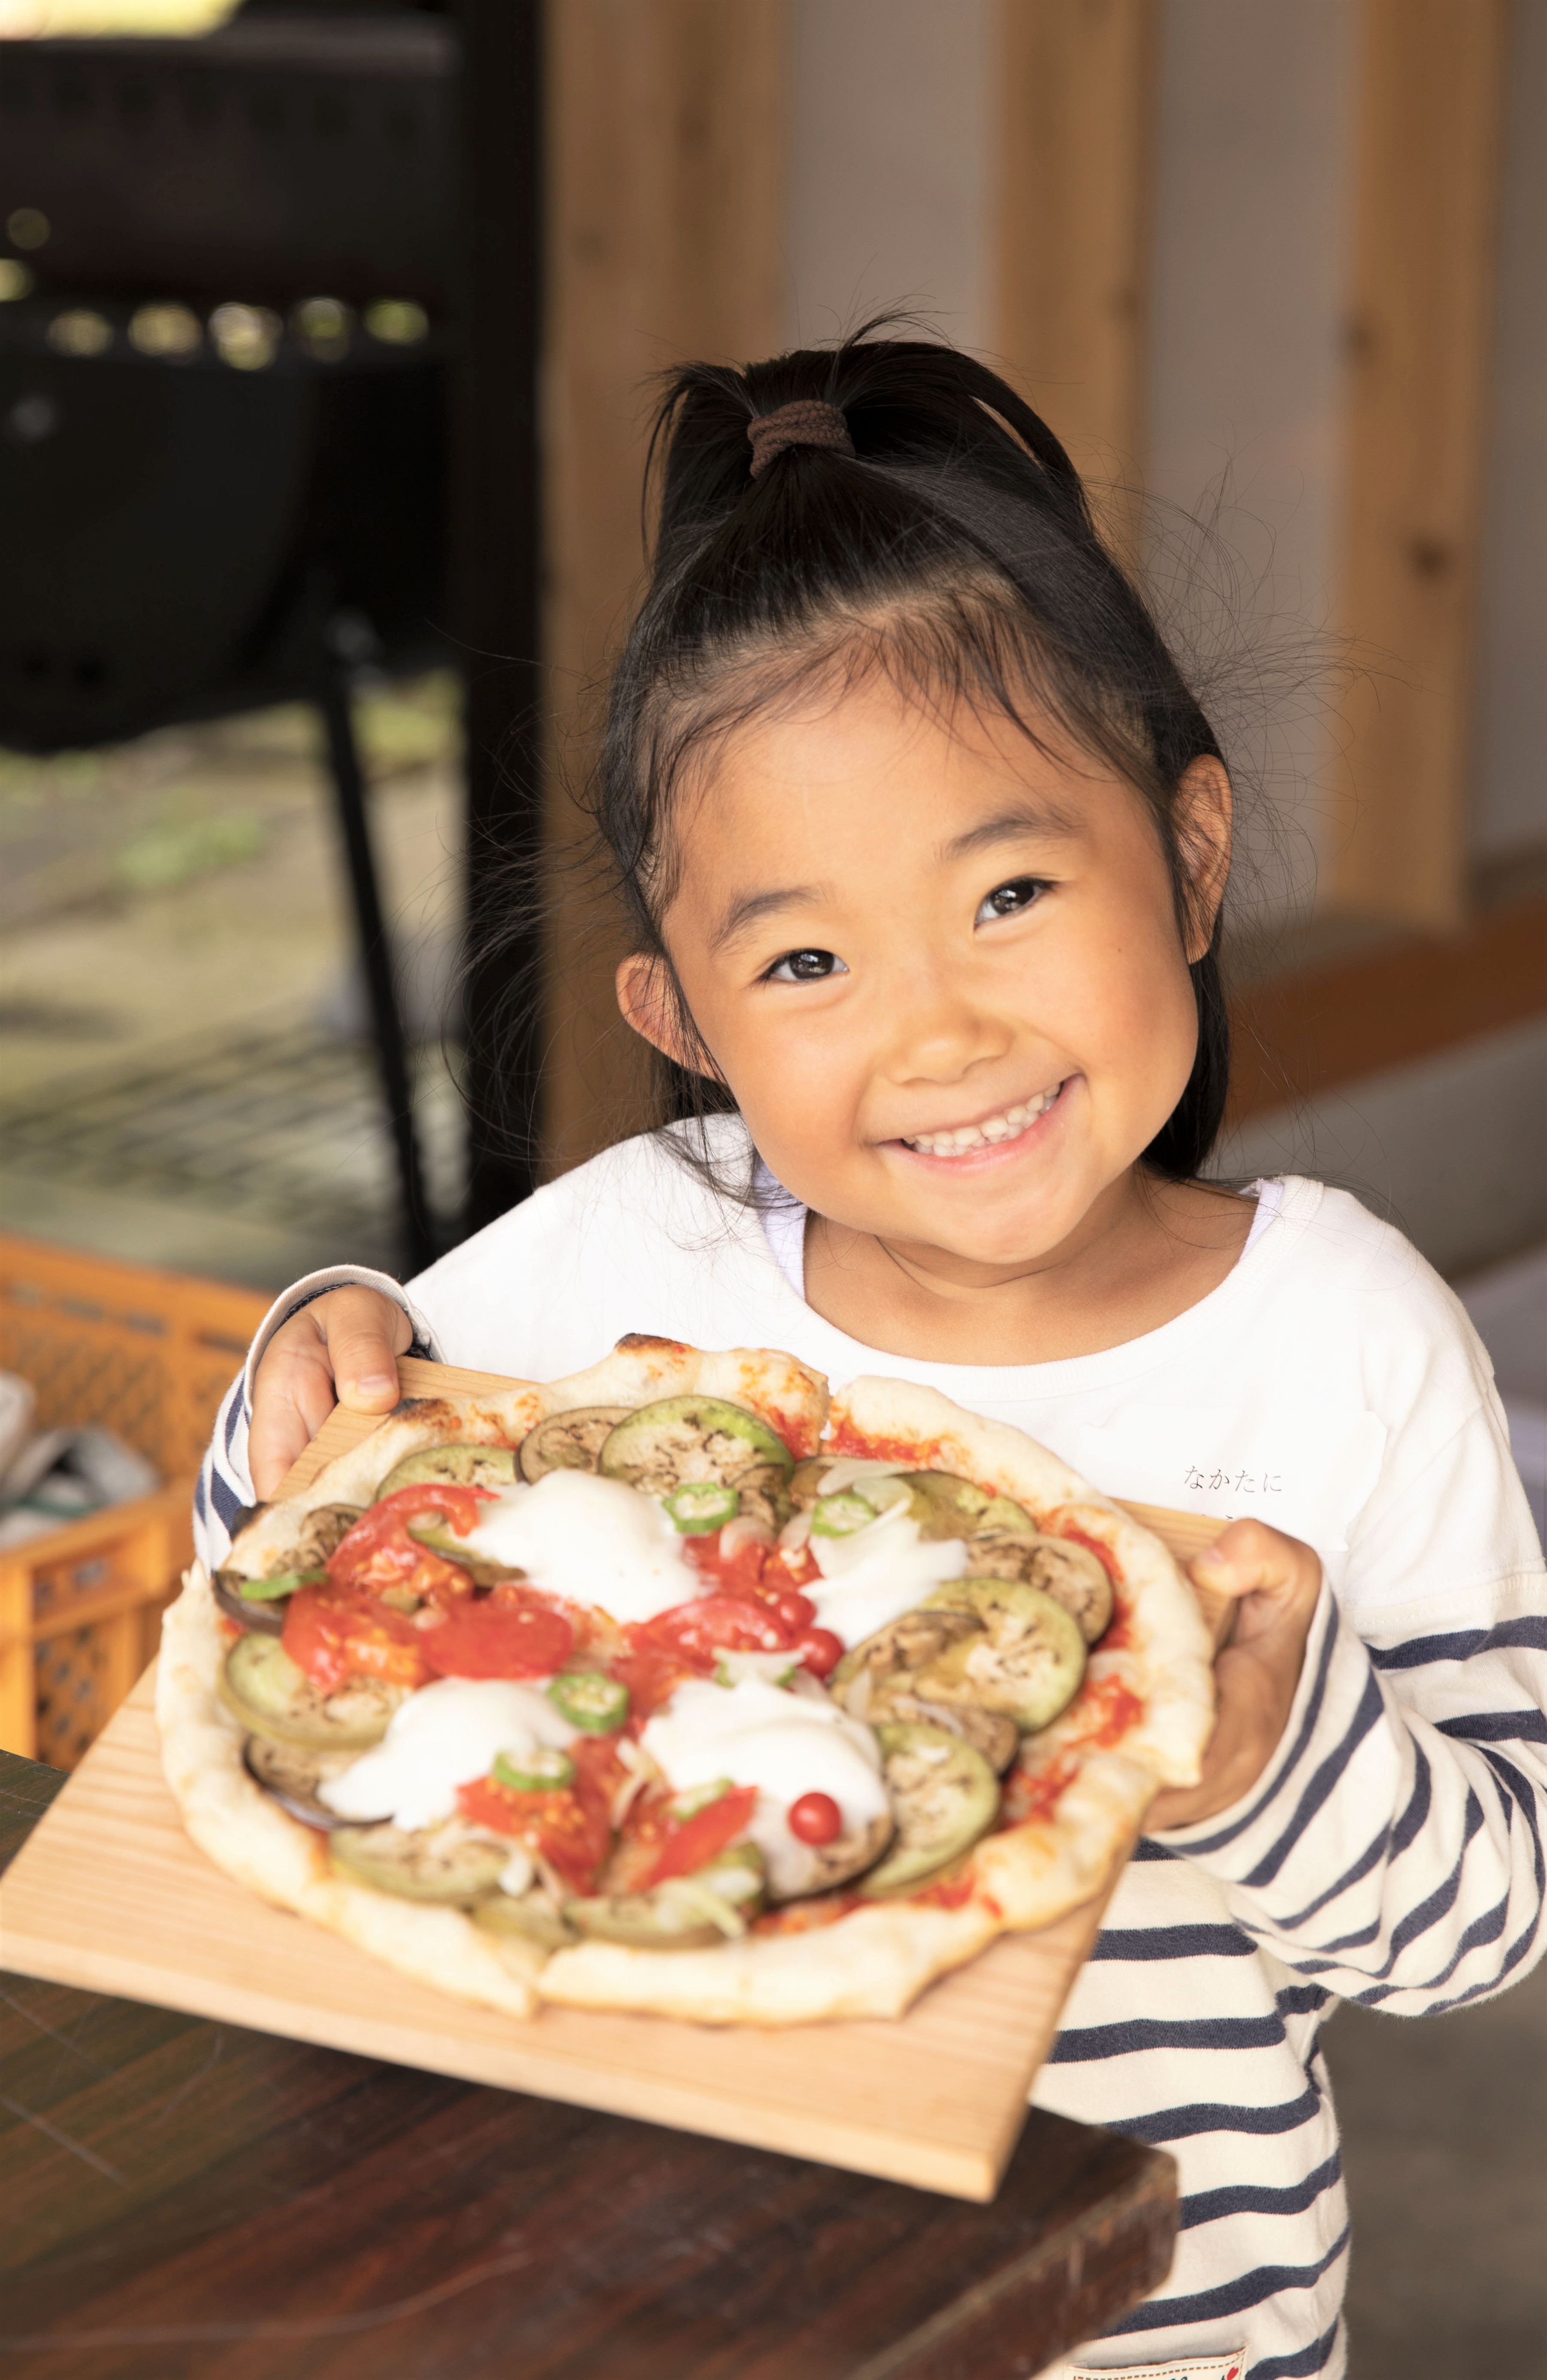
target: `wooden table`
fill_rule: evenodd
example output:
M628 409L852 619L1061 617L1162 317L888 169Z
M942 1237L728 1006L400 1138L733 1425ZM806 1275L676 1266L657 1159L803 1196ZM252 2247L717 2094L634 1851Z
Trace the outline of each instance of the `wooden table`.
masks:
M9 1975L0 1996L0 2369L65 2380L1023 2380L1120 2315L1165 2276L1175 2231L1175 2167L1163 2153L1033 2110L994 2204L982 2207L800 2161ZM65 1782L62 1774L0 1752L0 1867Z

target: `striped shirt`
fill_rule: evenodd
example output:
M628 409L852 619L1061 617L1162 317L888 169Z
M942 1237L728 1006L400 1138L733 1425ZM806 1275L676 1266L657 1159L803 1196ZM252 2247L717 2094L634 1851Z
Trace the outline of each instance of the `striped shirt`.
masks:
M536 1195L402 1290L384 1277L347 1266L311 1277L276 1302L224 1408L196 1500L202 1558L218 1560L239 1507L252 1500L245 1459L251 1372L272 1330L309 1297L354 1280L397 1298L412 1316L418 1353L476 1368L550 1380L588 1366L629 1330L700 1343L784 1346L838 1383L866 1371L930 1383L966 1406L1024 1428L1110 1493L1204 1512L1261 1516L1315 1547L1326 1574L1290 1719L1268 1770L1238 1804L1197 1827L1146 1838L1123 1876L1033 2095L1037 2105L1163 2146L1180 2165L1182 2229L1168 2281L1077 2359L1081 2372L1226 2370L1238 2355L1243 2380L1342 2374L1348 2218L1320 2028L1340 1997L1411 2017L1469 2004L1522 1975L1542 1949L1547 1802L1547 1578L1484 1353L1456 1299L1401 1236L1346 1196L1292 1177L1264 1197L1251 1242L1224 1283L1158 1331L1095 1355L1029 1366L959 1366L878 1354L834 1329L802 1301L786 1230L778 1258L757 1214L725 1206L648 1137L611 1151Z

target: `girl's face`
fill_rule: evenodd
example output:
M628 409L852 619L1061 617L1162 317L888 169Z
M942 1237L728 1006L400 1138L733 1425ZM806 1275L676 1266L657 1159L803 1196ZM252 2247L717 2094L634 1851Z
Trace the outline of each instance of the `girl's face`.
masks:
M935 1251L963 1278L991 1278L1057 1250L1130 1170L1181 1097L1196 1052L1196 1006L1187 966L1207 940L1183 947L1165 860L1152 819L1135 790L1082 753L1045 758L1010 722L959 708L953 719L908 702L880 676L835 698L751 722L720 749L702 791L684 798L676 821L682 870L663 931L692 1016L774 1175L816 1213L903 1250ZM1180 830L1198 878L1202 916L1212 918L1227 867L1229 785L1218 763L1198 761L1184 781ZM674 1047L651 962L635 958L619 971L624 1014L658 1046Z

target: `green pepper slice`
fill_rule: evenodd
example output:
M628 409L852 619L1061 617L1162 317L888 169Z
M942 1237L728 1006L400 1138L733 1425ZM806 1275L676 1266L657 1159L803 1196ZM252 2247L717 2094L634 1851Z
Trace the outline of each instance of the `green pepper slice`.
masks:
M518 1792L543 1792L562 1790L573 1780L576 1766L566 1754L554 1747L537 1744L530 1752L518 1755L496 1754L492 1773L494 1782Z
M268 1600L285 1597L300 1589L325 1584L327 1573L323 1571L281 1572L261 1579L243 1579L237 1589L244 1600Z
M693 1535L714 1533L737 1517L740 1504L739 1493L734 1487L712 1481L686 1482L663 1500L665 1511L679 1534Z
M572 1726L590 1734L605 1735L616 1732L627 1719L631 1700L626 1684L602 1671L564 1671L552 1680L547 1689L548 1698Z
M846 1536L868 1525L878 1517L877 1508L864 1496L852 1488L819 1498L812 1509L811 1534L831 1539Z

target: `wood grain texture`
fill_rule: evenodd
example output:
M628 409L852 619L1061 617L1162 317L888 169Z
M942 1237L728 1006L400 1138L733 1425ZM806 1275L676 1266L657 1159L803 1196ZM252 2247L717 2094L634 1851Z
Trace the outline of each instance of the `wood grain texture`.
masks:
M995 340L1017 382L1091 480L1109 533L1124 550L1134 542L1138 512L1116 491L1138 488L1142 459L1153 40L1153 0L998 0L996 100L999 168L993 223L997 298Z
M1163 2153L1033 2109L993 2206L968 2206L899 2185L13 1975L0 1991L0 2344L8 2370L84 2380L1022 2380L1078 2340L1105 2329L1165 2275L1176 2220L1175 2167ZM52 1772L0 1754L0 1863L64 1781Z
M1353 279L1348 333L1345 620L1365 671L1345 707L1349 793L1332 889L1339 906L1427 926L1455 926L1462 917L1466 815L1469 786L1472 658L1494 285L1502 85L1506 55L1507 0L1361 0Z
M587 832L573 795L584 771L594 689L641 583L640 501L652 380L685 358L749 361L783 345L786 33L783 0L566 0L548 13L549 286L545 407L547 599L545 642L559 708L554 722L548 817L554 917L548 941L548 1050L545 1141L550 1166L560 1172L631 1130L638 1078L632 1038L618 1017L612 977L625 948L622 925L582 865Z
M904 2019L773 2032L699 2027L638 2016L547 2009L527 2025L445 1997L387 1969L333 1935L267 1905L212 1867L189 1842L161 1771L149 1673L97 1742L0 1887L0 1962L19 1971L419 2067L752 2143L968 2198L991 2197L1019 2131L1029 2085L1051 2043L1064 2001L1096 1932L1106 1895L1036 1935L1003 1938L969 1966L934 1985Z

